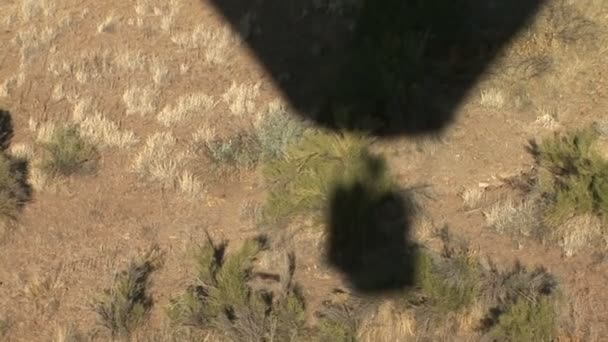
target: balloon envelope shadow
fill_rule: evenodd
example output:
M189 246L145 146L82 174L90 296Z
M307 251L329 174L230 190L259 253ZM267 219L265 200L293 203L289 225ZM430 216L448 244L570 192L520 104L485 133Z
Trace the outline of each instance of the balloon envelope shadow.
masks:
M326 251L329 264L342 271L354 289L362 293L372 293L396 290L413 285L415 260L414 247L409 241L410 226L417 212L417 206L409 191L389 190L381 190L374 180L382 178L381 172L386 172L383 161L376 157L367 157L365 168L370 177L350 183L335 186L328 206Z
M509 42L534 16L545 0L355 0L329 1L295 0L291 1L261 0L244 3L240 0L210 0L228 21L238 30L252 52L300 115L323 127L363 130L378 136L390 137L441 132L453 121L454 112L491 63Z

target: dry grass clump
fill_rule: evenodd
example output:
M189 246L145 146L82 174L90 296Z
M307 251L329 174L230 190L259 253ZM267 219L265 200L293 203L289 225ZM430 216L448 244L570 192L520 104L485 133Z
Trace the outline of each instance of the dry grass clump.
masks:
M121 272L115 275L113 283L111 287L103 291L100 297L93 302L92 306L94 310L98 315L99 323L108 330L114 339L119 338L128 339L136 329L144 323L148 316L153 303L152 299L149 293L150 281L150 277L151 273L162 265L163 260L161 250L157 247L152 247L142 258L132 261L127 270Z
M115 147L123 149L135 145L138 141L133 132L128 130L121 130L118 124L108 119L99 113L94 113L96 114L87 117L78 123L80 132L82 136L92 143L100 147Z
M555 229L554 239L563 250L566 256L570 257L581 251L586 251L590 246L601 250L608 248L608 237L604 223L601 219L594 215L588 214L584 214L569 219Z
M130 72L141 72L146 70L150 58L141 50L127 50L116 55L113 60L113 64L123 70Z
M28 21L38 16L44 16L48 17L54 10L55 4L52 0L23 0L21 6L21 15L23 20Z
M490 89L485 89L481 91L480 96L480 104L485 107L495 109L500 109L504 106L505 102L505 98L504 94L500 89L494 88L488 88Z
M235 48L239 46L241 42L239 36L233 32L229 27L223 27L219 29L214 28L210 29L207 25L199 25L191 32L186 32L174 34L171 39L174 43L182 48L191 49L202 49L206 62L213 64L220 64L226 62Z
M113 15L108 15L97 27L98 34L99 33L113 33L116 29L116 27L118 23L118 19L117 17Z
M506 200L496 203L484 212L487 224L497 232L503 234L511 234L515 236L520 236L537 238L541 238L544 232L543 227L541 208L536 198L530 198L519 203L513 200Z
M132 165L133 169L142 179L154 182L158 182L164 187L171 189L177 190L191 197L195 198L205 192L204 184L195 173L186 168L188 161L193 158L187 153L179 153L177 149L177 141L170 132L163 132L161 133L156 133L148 138L145 145L140 151L135 158Z
M174 105L167 105L157 116L157 120L165 126L170 126L181 121L188 120L195 116L202 117L217 104L217 101L212 97L204 93L201 92L192 94L181 96Z
M88 340L83 333L79 329L72 325L68 325L66 326L61 326L57 328L55 337L54 342L84 342Z
M126 108L126 115L138 114L142 116L154 113L158 106L158 94L157 90L150 86L146 86L142 87L138 86L132 86L125 90L122 98Z
M231 113L238 116L253 114L256 108L256 99L258 96L261 83L249 84L237 84L233 82L230 87L222 96L222 98L228 106Z
M177 156L174 148L176 144L176 140L170 132L163 132L161 133L156 133L148 138L144 147L137 155L133 164L133 169L143 178L151 180L159 181L172 187L180 172L181 168L181 160Z
M121 130L118 124L108 119L98 112L92 99L88 98L84 98L77 101L72 114L73 120L78 125L80 134L90 142L100 147L110 147L127 148L137 143L138 141L133 132Z
M24 69L28 66L32 65L36 58L47 52L50 47L61 31L61 28L46 26L48 27L40 28L36 26L32 26L18 32L12 41L20 47L21 59L21 68Z
M472 186L467 188L462 191L461 195L463 202L464 208L467 210L473 210L479 208L484 199L485 195L485 190L484 188Z
M392 301L386 301L380 305L370 316L364 318L357 330L358 341L365 342L378 342L401 341L406 341L414 339L416 335L416 320L411 311L400 310Z

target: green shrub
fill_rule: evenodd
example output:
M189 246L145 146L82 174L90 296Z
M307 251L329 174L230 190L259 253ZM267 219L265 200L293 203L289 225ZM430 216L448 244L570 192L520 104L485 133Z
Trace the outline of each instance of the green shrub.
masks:
M197 282L187 290L185 294L173 300L168 309L168 315L175 324L191 326L202 329L212 329L233 341L262 341L266 340L291 341L301 338L304 330L305 314L304 302L298 288L292 281L295 264L290 265L290 273L280 293L256 291L250 285L252 264L259 252L265 248L265 241L261 239L247 240L240 249L229 255L224 255L226 244L215 245L210 239L196 254L198 273Z
M497 341L553 341L556 318L553 300L547 297L543 297L536 301L531 300L522 296L501 315L499 316L497 325L488 333Z
M148 292L150 284L149 278L151 273L160 266L160 256L158 248L154 248L141 260L133 261L126 270L116 274L112 287L103 291L103 294L93 304L93 309L97 313L100 324L108 329L113 337L128 338L133 333L135 329L142 325L146 319L152 306L152 299Z
M485 272L482 281L482 292L480 297L490 310L481 323L482 330L495 339L499 341L550 341L557 322L557 305L558 301L557 282L554 277L541 267L532 270L528 270L517 262L514 267L507 271L498 271L493 265Z
M540 189L549 200L545 214L547 221L554 225L558 225L574 215L589 213L597 214L605 218L608 213L608 162L602 158L594 147L599 135L594 129L584 129L553 137L543 140L540 145L533 144L532 150L540 167L548 172L539 172L539 181Z
M389 174L370 169L370 161L372 157L368 150L370 143L369 139L362 135L349 133L335 134L319 131L307 131L300 141L288 147L284 158L267 164L264 169L265 178L270 188L269 195L263 212L264 220L271 222L305 213L314 213L321 214L326 207L334 190L340 186L346 187L350 184L362 184L367 188L373 189L373 193L389 192L392 188L393 182Z
M46 151L45 157L42 163L42 168L50 174L67 176L85 171L93 171L97 155L96 148L81 136L76 126L61 126L56 128L49 142L42 144Z
M414 283L416 287L420 290L428 307L432 311L439 313L446 313L459 310L467 307L473 303L479 293L479 284L480 276L477 263L475 259L471 259L462 254L448 257L436 257L426 251L419 250L416 256Z

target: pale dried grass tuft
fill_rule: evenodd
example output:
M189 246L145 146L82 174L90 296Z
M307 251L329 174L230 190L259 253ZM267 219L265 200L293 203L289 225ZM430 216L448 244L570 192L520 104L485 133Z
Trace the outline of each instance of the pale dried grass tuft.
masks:
M461 197L463 201L464 208L467 210L473 210L479 208L479 207L484 199L485 195L484 189L477 186L474 186L467 188L461 193Z
M241 44L241 40L238 34L234 33L229 27L225 27L218 29L203 25L199 25L191 32L184 32L173 35L171 39L174 43L183 48L192 49L202 49L204 52L205 61L211 64L222 64L228 59L233 51Z
M415 318L412 313L404 310L398 310L392 302L388 301L380 305L377 311L370 317L363 320L358 332L358 340L365 342L383 342L404 341L415 340L415 335L416 323Z
M127 88L123 95L122 99L126 107L126 115L138 114L142 116L155 112L158 106L158 92L152 86L145 86L141 87L137 86L132 86Z
M148 180L161 182L164 185L174 188L182 170L182 160L175 152L176 140L170 132L163 132L161 133L156 133L148 138L144 147L137 155L134 161L133 166L134 171L138 173L141 177Z
M249 84L242 84L238 85L233 82L231 86L222 96L222 98L228 106L232 114L240 116L248 114L253 114L256 108L256 100L259 94L261 83Z
M590 247L599 243L604 245L599 247L606 249L608 241L603 230L603 226L601 221L597 216L590 214L585 215L579 215L568 220L563 224L559 226L555 232L558 243L566 256L570 257Z
M497 109L501 109L504 105L506 101L504 93L500 89L494 88L491 88L480 91L480 104L487 108Z
M206 112L213 108L218 102L212 97L204 93L200 92L180 97L174 105L167 105L157 116L157 120L163 125L168 126L191 118L196 115L200 116L204 116Z

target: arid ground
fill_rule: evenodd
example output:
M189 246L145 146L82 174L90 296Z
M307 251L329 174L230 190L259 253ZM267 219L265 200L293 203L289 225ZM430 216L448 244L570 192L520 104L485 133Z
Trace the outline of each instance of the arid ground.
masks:
M323 223L302 215L279 229L261 223L270 190L265 161L247 155L251 136L263 137L262 123L268 115L298 116L248 46L209 1L156 0L106 1L2 0L0 4L0 106L14 131L4 154L26 161L25 182L32 190L9 212L0 234L0 341L74 341L130 339L136 341L203 340L283 341L282 337L225 337L212 324L203 328L174 324L166 308L196 280L192 249L207 242L207 232L215 241L228 240L228 255L246 240L266 233L270 247L255 263L262 273L284 273L287 251L295 255L295 279L301 287L306 304L306 326L314 327L320 318L314 314L337 289L349 289L345 276L325 263ZM419 243L438 253L441 249L440 231L445 227L479 260L491 260L498 269L509 269L517 260L529 270L541 266L556 279L561 296L550 338L556 341L605 341L608 331L608 229L593 213L569 218L551 238L538 238L529 233L528 191L516 184L529 182L540 167L527 147L529 142L608 122L608 3L600 0L548 1L533 21L502 52L455 113L455 120L440 136L372 140L369 150L385 159L396 184L403 187L423 185L431 195L420 200L424 215L413 221L410 233ZM354 335L362 341L475 341L486 335L477 328L484 315L467 308L447 315L451 321L432 328L406 311L398 312L394 297L377 297L378 308L359 322ZM103 291L113 287L119 273L151 250L162 257L162 265L151 273L146 293L152 300L138 319L120 328L109 327L99 309L112 298ZM70 170L57 165L53 148L68 126L76 129L77 138L93 152ZM321 10L334 11L341 1L310 1Z

